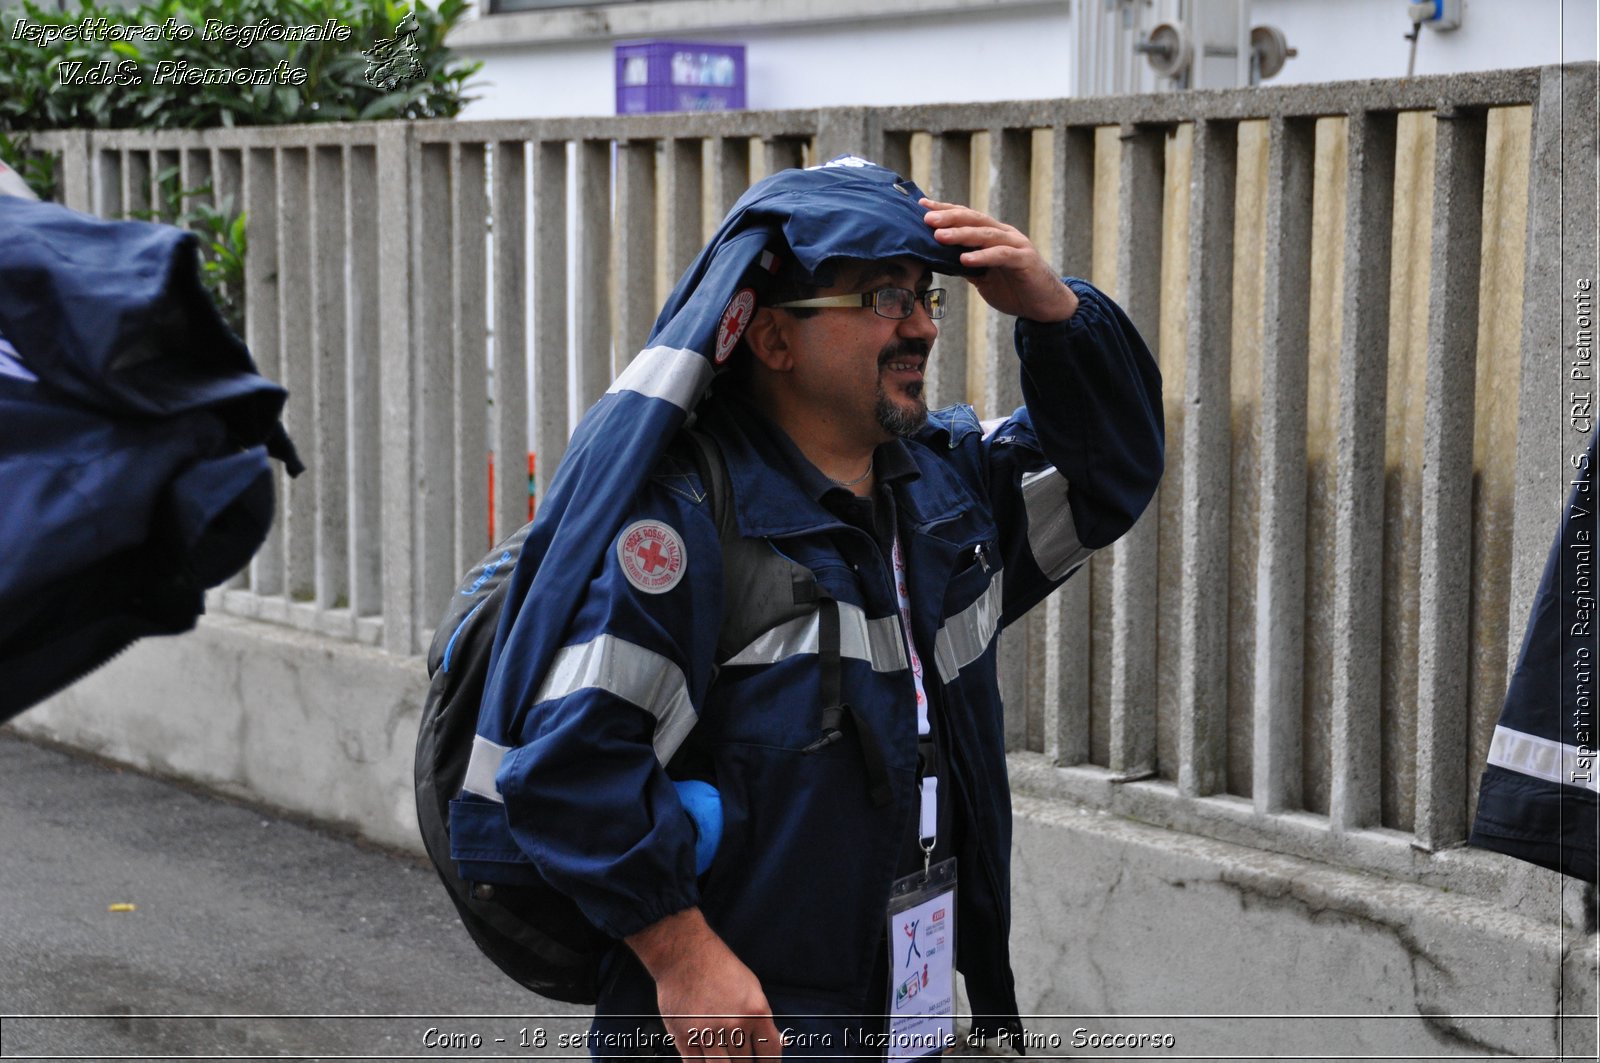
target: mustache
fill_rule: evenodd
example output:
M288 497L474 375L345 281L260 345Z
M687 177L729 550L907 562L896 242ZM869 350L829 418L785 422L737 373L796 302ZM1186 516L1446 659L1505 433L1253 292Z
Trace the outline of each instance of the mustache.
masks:
M884 349L879 355L878 362L880 367L905 356L912 355L927 358L931 348L931 344L925 340L913 338L904 340Z

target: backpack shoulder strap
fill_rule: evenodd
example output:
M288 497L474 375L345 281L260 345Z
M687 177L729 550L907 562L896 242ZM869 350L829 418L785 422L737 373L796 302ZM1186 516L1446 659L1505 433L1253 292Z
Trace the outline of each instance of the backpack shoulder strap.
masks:
M736 535L730 497L731 491L727 469L719 446L708 434L692 429L686 429L693 446L693 456L697 471L712 503L714 520L719 532L719 537L725 546L731 535Z
M702 432L689 430L694 460L710 500L722 547L724 580L724 612L718 639L716 663L719 668L760 636L788 620L818 614L818 651L821 668L821 736L803 751L812 753L840 739L851 709L842 698L842 637L839 603L820 589L812 571L782 554L767 540L745 538L737 531L730 479L721 451L714 439ZM870 730L858 724L870 796L879 808L890 800L890 790L883 756Z
M693 443L692 456L709 497L722 548L724 599L724 611L717 644L716 662L719 667L753 642L756 637L786 621L810 614L818 604L817 581L810 570L778 552L767 540L742 537L738 530L730 478L720 447L710 435L693 429L686 431Z

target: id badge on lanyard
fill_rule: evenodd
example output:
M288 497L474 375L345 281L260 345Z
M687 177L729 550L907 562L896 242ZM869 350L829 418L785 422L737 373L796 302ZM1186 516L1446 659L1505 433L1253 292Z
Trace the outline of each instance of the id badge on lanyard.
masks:
M955 951L956 937L956 861L953 857L929 866L937 834L937 778L927 774L919 779L919 840L924 853L923 870L897 880L891 889L887 934L889 952L888 1023L885 1059L892 1063L941 1054L954 1044ZM914 685L919 740L931 734L921 661L913 640L906 566L898 531L891 546L896 592Z
M955 1043L954 1024L956 919L956 860L952 857L894 882L888 909L889 978L886 1059L891 1063L941 1054Z

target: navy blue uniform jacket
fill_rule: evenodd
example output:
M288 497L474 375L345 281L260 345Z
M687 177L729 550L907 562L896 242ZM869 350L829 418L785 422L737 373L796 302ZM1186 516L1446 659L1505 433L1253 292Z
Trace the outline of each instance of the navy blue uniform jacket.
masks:
M55 205L0 197L0 579L0 721L52 694L141 636L188 631L203 608L203 591L243 568L263 540L274 511L269 451L297 472L300 466L278 420L287 392L259 375L243 343L226 327L199 281L194 235L170 226L96 219Z
M1596 660L1600 647L1595 618L1596 497L1593 488L1595 442L1592 438L1586 455L1573 456L1570 472L1573 488L1537 594L1482 777L1470 844L1500 852L1595 883L1600 822L1597 812L1600 778L1596 770Z
M680 284L648 345L581 423L519 561L496 643L465 792L451 811L452 845L475 881L512 881L534 871L573 899L594 924L619 939L694 904L760 979L782 1027L832 1035L810 1041L810 1051L837 1051L853 1017L881 1007L881 988L870 984L890 886L911 821L917 739L911 674L886 562L870 536L844 526L784 474L771 442L745 431L705 394L718 319L744 273L778 232L811 274L826 258L913 255L943 273L960 273L958 251L933 241L912 185L856 159L813 171L786 171L750 189ZM1121 309L1086 284L1074 282L1083 304L1071 322L1018 329L1025 407L985 434L968 407L944 410L906 447L913 471L894 485L910 584L912 630L948 741L962 887L959 959L980 1028L1019 1027L1008 954L1010 814L996 669L996 636L1090 553L1125 532L1150 500L1162 468L1160 385L1154 361ZM808 756L800 751L820 736L818 612L779 625L716 668L723 589L719 537L697 476L662 457L688 411L695 407L726 457L739 533L805 565L839 606L844 698L887 762L889 799L872 800L861 740L840 741ZM721 848L704 877L695 876L695 835L666 768L689 734L709 749L726 820ZM677 536L682 578L649 591L627 578L624 552L641 522ZM620 944L603 971L598 1015L654 1011L654 987ZM640 555L648 572L666 555Z

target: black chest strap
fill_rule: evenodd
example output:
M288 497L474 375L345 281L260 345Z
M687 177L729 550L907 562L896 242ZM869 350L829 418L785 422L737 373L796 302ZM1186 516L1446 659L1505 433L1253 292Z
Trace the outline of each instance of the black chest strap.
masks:
M751 643L756 637L782 623L816 611L819 622L818 646L822 705L819 738L803 750L811 754L842 738L847 721L860 740L870 797L876 806L885 805L891 797L885 760L876 737L842 698L841 628L838 602L821 591L811 570L779 554L765 540L745 538L738 533L727 466L715 441L702 432L689 430L695 464L711 500L723 557L724 610L716 654L718 667Z

